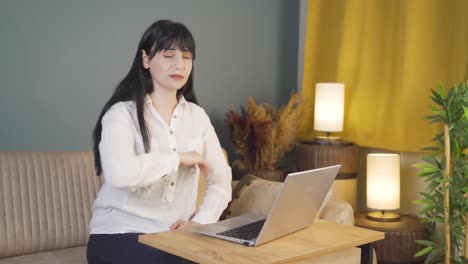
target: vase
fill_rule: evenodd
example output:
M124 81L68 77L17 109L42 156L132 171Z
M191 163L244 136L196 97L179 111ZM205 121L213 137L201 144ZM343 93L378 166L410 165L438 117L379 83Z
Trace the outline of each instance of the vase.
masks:
M285 169L277 169L275 170L242 170L242 175L251 174L263 179L272 181L276 181L283 182L287 175L287 170Z

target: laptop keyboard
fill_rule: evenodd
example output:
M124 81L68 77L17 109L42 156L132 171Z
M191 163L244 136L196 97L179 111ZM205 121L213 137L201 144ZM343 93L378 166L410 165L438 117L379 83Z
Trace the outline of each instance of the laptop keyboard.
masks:
M231 229L218 233L216 234L240 239L247 240L251 240L257 238L264 224L266 219L264 219L244 225Z

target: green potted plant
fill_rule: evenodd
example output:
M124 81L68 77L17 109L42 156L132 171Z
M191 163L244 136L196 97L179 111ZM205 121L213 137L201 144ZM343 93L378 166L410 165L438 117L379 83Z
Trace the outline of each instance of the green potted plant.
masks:
M460 255L464 252L462 248L465 244L465 257L468 252L466 234L468 230L466 221L468 209L468 83L461 83L460 85L454 86L446 93L441 85L438 91L432 90L431 100L436 104L431 107L435 114L425 117L433 123L441 124L444 129L433 138L437 145L422 149L430 152L422 158L426 163L414 165L420 169L419 177L423 177L428 184L425 191L421 193L423 198L414 202L425 205L420 213L422 220L428 224L430 235L429 240L419 240L415 242L426 246L414 256L427 255L425 263L467 263L467 259Z
M285 153L291 150L294 145L301 123L302 109L300 106L297 93L293 93L287 105L279 108L273 106L265 103L257 105L254 100L250 97L246 108L241 107L241 114L237 113L232 106L227 115L227 122L229 126L234 150L238 157L232 164L246 173L251 173L264 179L282 181L286 175L286 170L280 168L279 164Z

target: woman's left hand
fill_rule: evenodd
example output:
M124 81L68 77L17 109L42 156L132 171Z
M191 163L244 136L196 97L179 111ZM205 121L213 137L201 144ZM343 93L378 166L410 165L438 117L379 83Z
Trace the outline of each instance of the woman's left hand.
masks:
M193 221L189 221L179 220L170 226L170 230L182 229L189 228L197 226L199 226L202 224Z

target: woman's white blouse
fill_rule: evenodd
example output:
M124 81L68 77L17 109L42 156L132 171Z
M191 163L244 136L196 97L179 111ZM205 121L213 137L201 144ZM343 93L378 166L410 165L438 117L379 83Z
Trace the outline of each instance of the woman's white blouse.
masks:
M150 138L151 148L149 153L145 153L137 119L136 106L133 101L121 102L114 105L107 111L102 120L102 137L99 146L104 179L104 183L98 194L93 207L93 213L89 232L94 234L139 232L144 233L152 233L168 230L171 224L180 219L195 221L204 224L216 222L231 199L231 169L227 163L214 129L205 111L195 104L186 101L182 96L174 111L169 125L165 123L153 106L148 95L145 100L145 116ZM201 154L209 161L213 168L212 174L207 176L207 190L199 210L195 214L195 209L200 171L198 167L190 168L179 167L179 159L177 153L195 151Z

